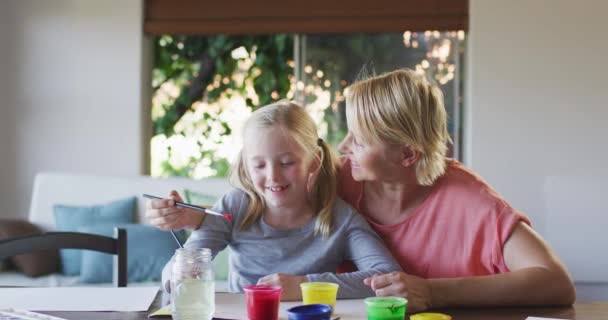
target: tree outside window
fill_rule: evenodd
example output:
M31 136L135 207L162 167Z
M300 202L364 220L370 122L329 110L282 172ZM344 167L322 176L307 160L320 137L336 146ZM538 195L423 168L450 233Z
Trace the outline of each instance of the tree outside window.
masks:
M457 158L460 147L461 125L462 60L465 36L464 31L444 32L406 32L402 33L370 34L229 36L159 36L154 39L155 62L153 70L153 89L152 112L154 135L151 141L151 176L186 176L196 178L227 175L229 167L241 146L240 130L245 119L257 108L282 99L296 100L306 108L316 122L324 139L336 146L346 133L344 113L344 89L359 78L404 67L411 68L437 82L443 90L450 119L449 129L455 143L451 150Z

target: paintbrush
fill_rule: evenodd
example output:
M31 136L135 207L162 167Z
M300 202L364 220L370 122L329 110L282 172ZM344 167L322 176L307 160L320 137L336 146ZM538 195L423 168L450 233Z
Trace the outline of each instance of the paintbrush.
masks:
M232 222L232 217L230 214L222 213L217 212L203 207L176 201L174 201L175 205L176 206L180 207L187 208L203 212L209 214L218 216L223 217L228 220ZM163 198L162 198L146 194L143 194L143 197L151 199L165 199Z
M175 206L187 208L203 212L208 214L215 215L223 217L229 221L233 220L230 214L225 214L219 213L209 209L202 207L185 203L175 201L174 200ZM177 237L174 231L175 230L170 230L171 233L173 237L181 249L183 246ZM146 194L143 194L143 197L151 199L160 199L162 200L163 198L158 197Z

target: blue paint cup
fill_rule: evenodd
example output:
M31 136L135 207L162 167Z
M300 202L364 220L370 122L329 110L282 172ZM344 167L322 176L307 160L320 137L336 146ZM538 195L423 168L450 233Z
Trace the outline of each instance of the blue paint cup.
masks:
M308 305L302 305L291 308L287 310L288 320L331 320L332 309L330 305L324 304L310 304Z

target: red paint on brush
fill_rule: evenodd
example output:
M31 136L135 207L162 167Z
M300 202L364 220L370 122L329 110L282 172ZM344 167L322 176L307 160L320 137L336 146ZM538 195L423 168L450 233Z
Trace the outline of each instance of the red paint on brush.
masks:
M232 218L230 214L226 214L224 213L223 215L225 219L229 220L227 221L232 221Z

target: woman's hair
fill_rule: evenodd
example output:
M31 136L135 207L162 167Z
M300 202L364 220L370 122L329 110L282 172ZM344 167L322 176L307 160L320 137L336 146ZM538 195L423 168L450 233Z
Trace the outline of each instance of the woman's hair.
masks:
M356 82L347 89L346 96L346 110L348 126L356 136L366 143L375 143L382 142L388 144L401 145L406 144L420 153L420 158L415 165L417 181L421 185L432 185L438 177L444 174L446 166L445 156L447 149L447 144L451 141L447 128L447 117L442 92L437 86L430 83L424 76L416 74L413 70L401 69Z
M317 214L315 229L315 235L319 232L325 237L329 236L332 228L332 211L337 195L337 158L330 147L322 140L318 136L315 124L304 108L292 102L286 101L281 101L260 108L254 112L245 124L243 133L247 135L249 127L262 128L268 128L276 125L281 127L302 149L309 154L308 159L316 159L320 165L318 175L309 194L313 209ZM244 147L239 154L231 172L231 183L248 194L250 201L245 216L240 225L240 229L246 229L260 218L265 208L264 198L257 193L247 168L245 149Z

